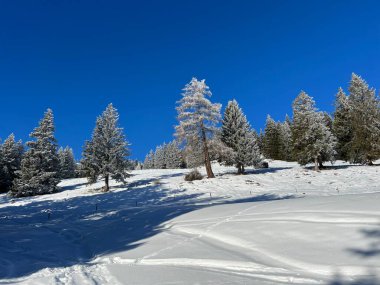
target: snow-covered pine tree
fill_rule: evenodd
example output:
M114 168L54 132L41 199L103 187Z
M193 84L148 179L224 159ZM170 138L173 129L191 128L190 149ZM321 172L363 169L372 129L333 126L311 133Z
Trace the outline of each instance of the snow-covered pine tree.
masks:
M280 136L280 124L274 121L270 116L271 115L267 115L266 123L263 141L264 153L264 154L267 158L276 159L282 159L280 152L281 139Z
M336 93L335 105L335 109L333 121L332 126L333 133L337 139L337 158L347 161L349 160L349 144L352 139L352 124L350 118L350 110L348 98L344 92L342 88L339 88L337 95Z
M280 140L279 151L279 155L282 161L283 160L287 161L291 161L293 160L292 153L293 148L292 145L292 138L291 127L287 118L284 122L279 124L279 134Z
M257 135L259 150L261 151L259 152L263 154L265 153L264 150L264 133L262 129L260 127L260 130L258 136Z
M123 129L118 126L119 114L112 104L109 104L104 112L97 118L96 123L91 140L86 142L83 155L84 158L82 162L90 182L96 181L99 176L105 179L105 186L104 191L109 191L109 179L110 177L118 181L124 181L128 174L127 173L128 162L127 158L129 155L128 143L123 132Z
M26 143L28 148L23 157L21 163L21 170L17 173L18 177L14 180L14 184L12 188L12 195L17 197L47 194L56 192L59 181L59 162L57 152L57 143L54 134L55 129L54 124L53 110L49 109L45 113L44 118L39 122L39 126L34 129L30 136L33 140Z
M155 162L155 169L166 169L166 143L163 144L156 147L154 160Z
M348 144L350 161L352 162L365 163L371 165L374 161L380 157L380 108L379 99L376 97L374 89L370 88L366 82L359 76L353 73L350 84L348 101L349 105L349 117L352 129L352 139Z
M245 170L245 166L257 165L260 160L260 154L257 140L246 117L235 99L229 102L225 110L222 122L221 140L225 145L233 150L235 154L233 160L239 174L243 174Z
M21 161L24 148L21 140L16 142L14 134L11 134L4 142L0 147L0 192L8 192L11 188L13 181L17 177L16 172L20 170L21 165Z
M292 137L295 158L301 165L305 165L311 162L315 162L315 170L319 170L320 164L324 158L331 161L334 160L336 139L326 125L325 119L323 113L317 111L314 100L303 91L302 91L294 101L293 104L293 114Z
M154 155L155 157L153 150L150 150L148 154L146 155L143 165L143 169L153 169L154 167Z
M185 165L182 151L179 147L177 142L174 140L172 141L166 145L166 165L168 169L173 169L184 168Z
M76 176L76 163L74 157L73 150L69 147L68 146L63 149L62 146L58 151L59 162L60 168L60 177L64 179L73 178Z
M204 80L199 81L195 78L191 78L193 79L187 84L183 90L182 97L176 109L178 113L177 117L179 124L176 128L176 137L182 142L186 144L187 154L190 149L194 150L194 147L201 147L203 155L203 159L208 178L213 178L214 176L211 165L209 151L208 140L213 137L214 134L217 129L216 126L219 122L221 117L220 113L221 105L211 103L207 97L210 97L212 94Z

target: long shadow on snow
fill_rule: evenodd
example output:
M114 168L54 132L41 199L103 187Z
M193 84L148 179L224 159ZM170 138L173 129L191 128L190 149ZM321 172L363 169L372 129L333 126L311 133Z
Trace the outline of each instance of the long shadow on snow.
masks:
M369 229L361 229L360 231L363 236L369 240L369 244L364 248L349 248L348 251L363 258L375 258L380 257L380 225L378 225L378 227L374 229L373 228Z
M292 196L282 197L267 194L233 201L226 201L200 197L204 193L194 194L183 194L184 190L174 190L168 189L163 185L155 184L156 179L148 179L129 185L129 190L104 193L88 196L79 196L74 198L58 201L47 201L33 202L24 206L10 206L0 209L0 278L14 278L26 276L44 268L66 267L76 264L83 264L89 262L98 256L111 253L130 250L143 244L145 239L160 233L163 229L163 224L176 217L192 211L217 204L223 204L264 201L293 198Z
M343 277L339 274L337 274L332 281L327 284L330 285L380 285L380 281L376 276L376 275L369 272L367 277L361 277L354 280L348 281L345 280L347 279Z
M291 169L293 167L269 167L267 168L248 169L246 169L244 174L241 175L257 174L274 173L283 170ZM236 170L232 171L229 171L215 175L218 176L223 176L227 174L232 174L239 175Z

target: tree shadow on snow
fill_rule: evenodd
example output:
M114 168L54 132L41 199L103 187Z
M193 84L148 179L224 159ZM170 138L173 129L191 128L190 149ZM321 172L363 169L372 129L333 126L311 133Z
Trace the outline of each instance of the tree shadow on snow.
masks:
M291 169L293 167L270 167L268 168L264 168L250 169L246 169L244 174L239 174L237 173L237 169L232 171L232 170L227 171L222 173L216 174L216 176L222 176L227 174L230 175L246 175L257 174L274 173L283 170Z
M32 202L24 206L11 205L0 209L0 279L24 277L45 268L67 267L77 264L84 264L99 256L112 253L131 250L144 244L144 240L163 231L164 223L176 217L195 210L215 205L295 198L291 196L280 197L272 194L267 194L229 201L225 201L220 198L205 197L204 193L186 194L184 189L167 189L165 184L155 183L155 181L169 177L164 175L162 177L142 180L130 183L127 190L75 197L57 201L48 200Z
M349 248L348 251L360 257L365 258L371 258L380 257L380 225L378 225L378 227L374 229L373 228L369 229L361 229L360 231L363 236L369 240L369 245L365 248Z
M356 278L353 280L348 280L339 274L336 274L332 281L327 284L330 285L380 285L380 281L374 273L369 272L367 276L366 277L362 277Z

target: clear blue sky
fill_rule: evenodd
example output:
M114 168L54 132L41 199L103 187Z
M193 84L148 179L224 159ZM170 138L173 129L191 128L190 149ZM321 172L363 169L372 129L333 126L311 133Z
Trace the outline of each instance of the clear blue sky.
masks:
M335 93L340 85L346 90L352 71L363 76L371 86L380 87L380 1L248 1L197 1L170 1L52 0L1 0L0 5L0 137L4 139L11 132L25 141L47 107L53 108L56 122L56 136L60 144L73 146L76 157L80 157L84 141L90 138L96 118L111 101L120 112L120 121L132 146L132 158L143 159L148 150L163 142L171 140L176 119L175 102L180 98L181 88L194 76L200 79L205 78L213 93L212 101L222 103L224 108L229 99L237 99L255 129L262 128L268 113L277 120L282 120L286 113L291 113L291 102L302 88L314 97L320 109L331 111Z

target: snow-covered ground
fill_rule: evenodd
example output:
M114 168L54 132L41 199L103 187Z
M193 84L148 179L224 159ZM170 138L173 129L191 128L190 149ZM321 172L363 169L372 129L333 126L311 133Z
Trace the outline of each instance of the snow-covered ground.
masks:
M349 165L341 162L326 170L317 172L299 167L294 163L274 161L269 169L249 170L247 175L235 175L235 169L213 165L217 178L185 183L183 176L189 170L147 170L133 171L126 186L114 183L111 193L102 193L98 191L103 182L87 186L86 179L72 179L61 182L62 191L57 194L13 200L5 195L0 195L0 284L20 283L29 284L289 284L380 284L376 277L380 275L380 166L373 167Z

